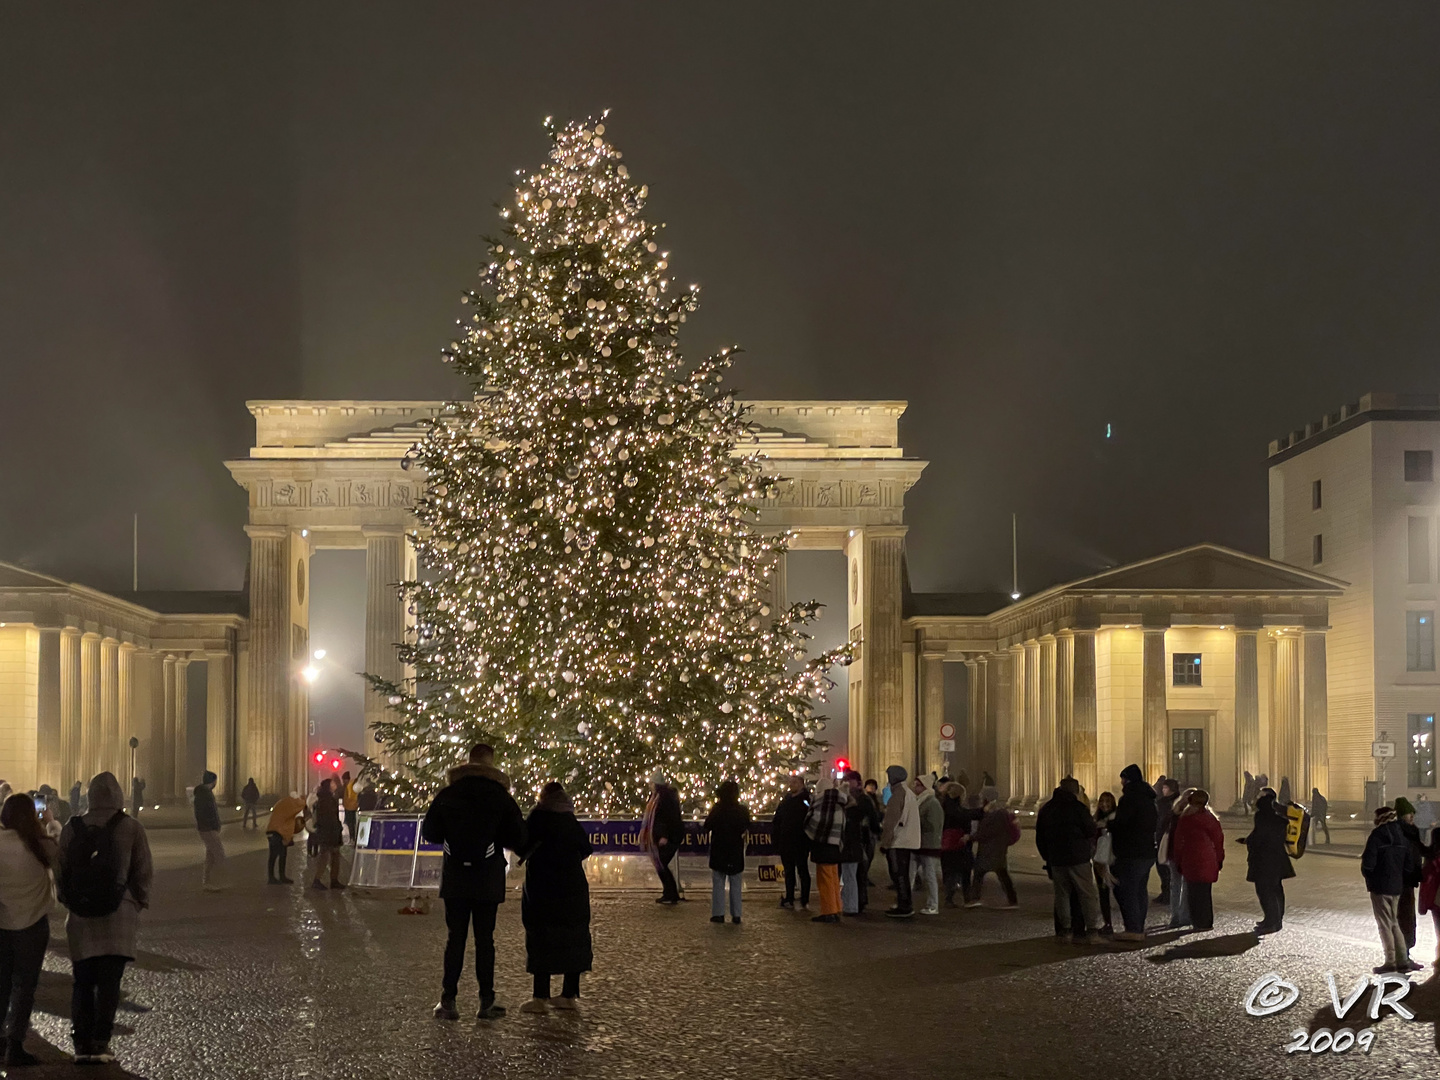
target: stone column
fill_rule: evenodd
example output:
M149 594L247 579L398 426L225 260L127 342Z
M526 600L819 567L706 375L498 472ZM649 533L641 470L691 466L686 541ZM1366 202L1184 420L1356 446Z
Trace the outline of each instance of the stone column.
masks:
M1039 643L1038 690L1038 736L1036 741L1038 769L1036 794L1040 801L1047 799L1060 780L1057 722L1055 670L1056 660L1056 638L1047 635Z
M1011 804L1018 805L1023 802L1026 794L1026 754L1024 749L1027 737L1024 720L1027 710L1025 701L1027 681L1025 676L1026 668L1024 646L1016 644L1009 647L1009 659L1010 688L1007 731L1008 729L1009 791L1004 793Z
M81 768L82 686L81 655L82 651L81 632L77 628L67 627L61 630L60 654L61 670L60 700L61 718L61 769L57 789L63 794L67 793L74 780L80 777Z
M1074 720L1074 680L1073 675L1074 633L1069 630L1060 630L1056 636L1054 650L1054 723L1057 758L1056 769L1059 777L1075 776ZM1092 797L1099 794L1086 787L1086 795Z
M177 709L176 657L168 654L163 658L163 719L153 746L150 758L154 775L149 780L147 795L158 801L175 793L176 781L174 770L173 734L176 722Z
M877 773L889 765L906 761L910 746L903 711L902 609L903 593L903 548L905 529L901 527L866 528L855 539L862 542L863 570L861 576L863 595L861 622L863 646L863 713L866 725L868 760Z
M1097 710L1095 630L1075 630L1073 645L1074 654L1073 683L1073 719L1074 775L1091 798L1099 797L1098 768Z
M83 786L88 787L89 779L99 772L99 755L101 727L100 705L101 695L100 652L101 635L88 631L81 636L81 677L80 776Z
M206 656L207 682L206 740L205 756L206 769L218 775L216 798L233 798L238 790L232 771L232 752L234 725L233 696L234 682L232 660L228 653L211 653Z
M1291 779L1292 798L1299 797L1294 788L1301 777L1304 751L1301 722L1300 651L1299 635L1290 631L1281 631L1276 638L1275 669L1273 677L1275 692L1275 713L1272 718L1271 784L1278 793L1285 778Z
M260 790L265 794L287 793L291 788L287 746L291 669L288 554L288 532L284 527L248 526L246 530L251 539L250 572L250 650L248 699L249 719L245 758Z
M1169 763L1167 696L1167 684L1165 668L1165 629L1145 628L1143 634L1142 672L1143 686L1143 737L1145 780L1152 783L1162 773L1167 772Z
M366 584L365 671L398 684L404 682L405 672L397 653L397 647L404 641L406 606L398 587L405 579L405 537L399 529L367 529L363 530L366 538ZM386 719L390 708L385 697L371 690L367 683L364 700L367 753L380 751L372 736L375 724Z
M120 783L128 805L130 796L131 758L128 741L134 733L135 664L136 648L131 642L122 642L118 649L117 676L117 720L115 737L112 749L114 765L113 770Z
M924 651L921 655L921 740L922 754L920 760L927 768L943 775L949 771L943 767L943 761L956 759L955 752L941 752L939 748L940 729L945 717L944 652Z
M1024 660L1025 703L1023 734L1024 790L1026 804L1033 805L1041 795L1040 790L1041 758L1043 754L1040 713L1040 646L1037 640L1026 641L1023 648Z
M173 674L175 682L174 696L173 727L168 734L171 749L174 784L172 795L183 796L186 786L196 784L199 778L191 776L188 764L188 668L191 662L189 655L182 654L175 659Z
M980 755L980 748L983 742L982 733L977 725L983 722L984 700L984 677L982 663L976 659L970 658L965 660L967 679L967 719L962 768L968 772L977 768Z
M1315 787L1328 796L1329 787L1328 770L1328 707L1326 641L1325 631L1306 631L1303 635L1304 657L1304 778L1293 793L1293 798L1308 805L1311 787Z
M108 637L100 642L100 724L97 759L97 771L108 771L119 777L116 747L119 735L119 641Z
M1262 772L1259 717L1257 630L1236 628L1235 635L1235 739L1236 750L1235 773L1237 804L1242 802L1244 793L1244 773L1248 771L1254 777Z
M768 591L769 595L769 603L772 609L771 618L776 618L788 607L788 589L787 556L782 554L777 560L771 572Z
M990 750L988 762L983 766L977 782L983 784L984 771L990 771L997 787L1008 798L1013 788L1014 781L1010 772L1011 749L1014 738L1012 730L1013 715L1012 689L1013 685L1012 656L1006 653L997 653L987 658L988 679L986 691L987 717L987 744Z
M49 784L59 788L63 773L61 743L61 696L62 692L61 659L61 632L59 628L42 627L38 629L39 641L37 692L37 784Z

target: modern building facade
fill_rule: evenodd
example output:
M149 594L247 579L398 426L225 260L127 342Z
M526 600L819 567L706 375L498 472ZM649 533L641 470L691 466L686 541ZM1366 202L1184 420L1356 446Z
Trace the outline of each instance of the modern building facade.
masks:
M1328 681L1331 728L1331 799L1357 802L1364 798L1366 781L1380 780L1382 762L1372 757L1372 742L1393 743L1396 755L1384 767L1387 796L1436 796L1435 724L1440 710L1440 676L1436 670L1434 619L1440 611L1440 566L1437 562L1437 515L1440 509L1434 462L1440 457L1440 395L1374 394L1373 393L1269 444L1270 555L1273 559L1349 582L1343 594L1332 601Z

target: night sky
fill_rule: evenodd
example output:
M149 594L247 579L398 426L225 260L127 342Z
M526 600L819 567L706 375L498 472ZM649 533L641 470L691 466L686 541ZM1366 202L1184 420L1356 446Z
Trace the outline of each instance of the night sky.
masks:
M1368 390L1440 390L1440 7L1432 3L1074 4L729 5L639 4L5 4L0 21L0 558L107 588L129 587L131 511L142 514L142 588L240 587L246 555L243 495L220 463L251 443L247 397L441 397L459 390L438 358L515 169L537 167L548 147L540 121L613 109L607 125L668 231L679 279L702 284L702 308L681 340L693 356L733 341L746 347L735 382L746 396L908 398L903 445L932 463L910 499L909 573L917 590L1008 588L1010 512L1020 513L1022 589L1204 539L1266 551L1265 443Z

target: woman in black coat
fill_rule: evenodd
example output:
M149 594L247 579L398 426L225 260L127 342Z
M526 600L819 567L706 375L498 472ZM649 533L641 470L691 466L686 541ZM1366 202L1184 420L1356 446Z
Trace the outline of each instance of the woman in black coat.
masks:
M527 870L522 896L522 921L526 931L527 969L534 977L533 999L520 1007L523 1013L544 1013L551 1004L551 975L563 974L562 996L552 1004L558 1009L575 1009L581 973L591 970L593 960L588 886L583 863L594 851L587 834L574 815L573 807L560 783L552 781L543 787L540 799L528 818L526 828L527 844L521 856Z
M717 799L704 824L704 830L710 835L709 864L712 874L712 922L724 923L725 891L729 885L729 906L732 922L738 925L742 920L741 892L748 835L751 825L751 813L739 800L739 785L734 780L721 782L717 792Z
M1246 844L1248 864L1247 880L1253 883L1263 914L1261 922L1256 925L1255 930L1259 935L1281 931L1285 906L1283 880L1295 876L1286 845L1287 819L1276 805L1276 792L1266 787L1257 800L1251 833L1239 842Z

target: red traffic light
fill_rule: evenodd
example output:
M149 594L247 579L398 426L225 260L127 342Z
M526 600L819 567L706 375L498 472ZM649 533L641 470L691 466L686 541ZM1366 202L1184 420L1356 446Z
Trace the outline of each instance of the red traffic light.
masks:
M342 764L340 759L336 758L332 759L330 764L332 769L338 771Z
M837 772L843 773L851 767L847 759L841 758L837 758L835 762L835 768Z
M326 756L324 750L314 752L313 760L317 765L322 765Z

